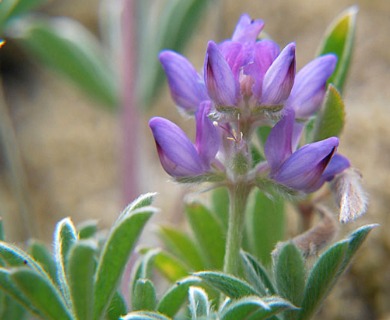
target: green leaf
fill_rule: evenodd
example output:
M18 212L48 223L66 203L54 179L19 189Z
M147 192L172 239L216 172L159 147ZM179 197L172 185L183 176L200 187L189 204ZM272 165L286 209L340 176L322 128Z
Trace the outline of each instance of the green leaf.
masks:
M337 243L323 253L316 262L311 270L307 280L300 312L298 316L299 320L311 319L324 299L327 295L339 276L347 253L349 244L348 241L344 240Z
M67 265L68 259L68 254L71 248L77 240L77 233L74 225L70 218L65 218L57 223L55 232L54 233L54 254L56 266L58 283L61 291L69 308L73 307L71 298L65 270Z
M36 309L34 305L32 305L29 299L23 295L21 291L16 287L16 285L11 278L10 273L8 270L0 268L0 289L4 292L6 293L16 301L20 303L21 305L32 313L38 316L42 316L42 314Z
M193 270L197 271L205 269L205 264L200 253L198 248L194 242L186 233L181 231L176 228L172 228L167 226L161 226L159 232L160 236L167 247L178 257L183 261Z
M189 223L199 244L202 254L207 260L207 268L212 269L222 269L225 249L225 234L222 227L212 214L208 210L206 207L198 203L191 203L186 206L186 212Z
M219 272L213 272L205 271L203 272L199 272L194 274L194 276L198 277L204 281L207 284L219 290L226 295L234 299L237 299L245 296L258 295L255 289L247 283L235 277Z
M277 314L284 311L292 311L297 312L299 309L291 303L291 302L279 297L280 296L272 296L270 297L264 297L263 300L269 306L271 310L269 311L268 316L276 315ZM249 320L256 320L256 315L253 315Z
M356 6L353 6L341 13L331 24L326 31L322 42L318 51L318 55L324 55L322 54L332 53L336 55L338 59L336 69L327 82L332 83L342 94L344 87L346 78L349 68L353 50L356 25L356 18L358 10Z
M276 195L269 197L259 190L255 189L250 196L246 213L245 230L246 228L246 238L248 245L247 251L253 254L263 265L268 266L271 264L271 253L277 243L283 239L284 235L284 201L281 196Z
M156 255L154 259L154 263L156 267L169 281L174 282L182 278L183 278L189 274L189 269L185 266L178 260L164 251L159 251Z
M29 255L23 251L19 248L11 244L4 242L0 241L0 258L2 259L6 266L11 267L23 266L27 266L46 276L47 276L45 271L40 264L39 264Z
M37 240L33 240L29 242L29 246L28 248L29 252L34 260L40 264L53 281L57 281L57 276L56 265L51 253L49 251L45 245L45 244Z
M245 252L241 252L241 256L243 260L243 264L245 272L246 273L248 282L252 284L260 294L265 295L272 295L276 294L276 290L271 278L268 274L267 270L250 254Z
M279 250L274 262L274 272L278 293L281 297L290 301L295 305L300 306L302 302L304 289L305 289L305 278L306 274L305 269L305 263L301 253L295 245L291 242L282 245L282 246ZM285 319L295 319L295 314L286 312Z
M111 230L107 240L104 246L99 260L96 274L95 291L95 312L94 319L102 319L107 308L115 292L125 267L133 248L141 233L146 223L149 219L156 209L151 207L142 207L133 211L125 208L125 213L122 214ZM133 208L130 205L129 209Z
M35 271L31 269L20 267L22 268L13 269L10 274L12 280L23 294L46 318L56 320L61 320L65 319L72 320L71 312L67 308L65 302L62 298L61 293L56 289L51 281Z
M2 306L0 308L0 319L4 320L11 319L25 319L26 309L20 304L15 300L9 296L5 296L4 302Z
M311 319L322 302L338 279L345 270L353 257L372 229L378 226L377 224L372 224L361 227L355 231L345 240L339 242L323 253L313 267L309 276L305 290L303 304L299 316L299 320Z
M212 211L219 220L223 227L225 231L228 229L229 207L230 200L229 199L229 193L227 188L225 187L221 187L214 189L212 192Z
M77 227L79 238L80 239L86 239L94 237L95 235L98 230L97 226L98 222L97 220L88 220L86 221L85 221L79 225Z
M234 301L227 305L222 311L221 320L228 320L247 319L254 314L256 314L256 319L261 320L266 318L266 315L261 316L258 312L261 311L270 311L270 309L266 303L259 297L244 297L244 298Z
M110 69L111 61L105 56L103 48L94 35L76 21L71 19L62 17L47 19L42 18L23 21L19 28L15 39L19 41L26 49L29 53L34 55L42 62L55 70L70 80L79 88L96 100L110 108L115 108L118 104L118 84L115 78L114 72Z
M83 319L87 320L92 319L93 313L93 303L94 275L96 266L95 255L97 248L96 243L90 240L80 240L75 243L70 250L66 271L69 288L73 304L74 311L78 319Z
M187 299L188 291L191 286L198 285L201 283L201 279L194 277L188 277L180 281L179 281L168 290L166 292L160 300L157 306L157 311L169 317L173 317L180 309L183 304Z
M163 71L159 64L157 57L159 52L164 49L170 49L178 52L182 51L185 45L189 42L191 35L195 30L195 26L199 21L209 2L208 0L189 0L185 1L177 0L172 0L164 3L160 13L157 17L157 22L147 21L151 19L155 20L157 16L149 14L149 19L145 16L147 13L145 9L148 5L147 1L143 0L138 2L143 12L138 12L139 22L143 27L139 28L142 33L139 38L142 40L138 43L139 49L139 64L137 79L140 102L140 106L145 107L149 107L156 96L163 83L164 77Z
M199 318L208 319L210 304L208 297L206 293L203 289L196 287L190 287L189 290L189 308L192 319L201 319Z
M295 311L298 309L288 301L281 298L277 296L260 298L261 297L245 297L227 304L222 311L221 320L230 320L243 319L250 320L275 319L271 317L280 313L287 310Z
M127 308L126 303L122 295L117 291L114 295L108 308L107 315L107 319L105 320L116 320L120 318L120 316L125 315L127 312Z
M379 226L378 224L369 224L371 225L366 225L361 227L356 230L347 238L348 242L348 248L344 262L344 263L342 270L343 272L352 259L355 254L362 244L371 230Z
M166 316L156 312L140 311L138 312L133 312L126 315L120 318L122 320L171 320L170 318L166 317Z
M119 216L115 223L116 224L117 224L121 223L122 219L128 217L129 212L145 207L150 206L154 200L156 195L156 193L147 193L139 196L126 207Z
M337 90L333 85L329 85L326 94L323 107L317 116L315 123L313 141L319 141L331 137L340 135L344 126L345 120L345 107L344 103L340 94Z
M132 297L132 302L133 310L148 310L152 311L155 310L157 301L156 296L156 292L154 284L148 279L138 279L135 284L135 285Z

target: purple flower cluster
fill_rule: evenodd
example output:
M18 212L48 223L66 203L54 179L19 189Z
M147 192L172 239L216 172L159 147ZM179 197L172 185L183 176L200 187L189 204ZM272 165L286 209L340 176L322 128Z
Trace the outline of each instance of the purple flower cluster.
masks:
M313 192L350 166L349 161L344 157L336 153L339 142L335 137L307 144L299 148L299 143L306 121L316 113L322 105L328 79L334 71L337 60L335 56L330 54L321 56L313 60L296 73L295 66L295 44L291 43L281 50L274 41L257 39L264 25L263 20L251 20L248 15L242 15L231 38L218 44L211 41L208 44L202 73L198 73L191 63L184 57L172 51L163 51L159 57L167 77L172 98L180 109L191 115L195 115L196 125L196 138L194 144L177 125L163 118L152 118L149 123L155 139L160 160L163 167L168 174L177 179L185 178L194 179L204 176L223 175L227 183L238 179L251 183L257 179L269 180L295 190L306 192ZM260 125L273 127L263 148L264 161L256 165L251 156L250 148L252 141L253 133Z

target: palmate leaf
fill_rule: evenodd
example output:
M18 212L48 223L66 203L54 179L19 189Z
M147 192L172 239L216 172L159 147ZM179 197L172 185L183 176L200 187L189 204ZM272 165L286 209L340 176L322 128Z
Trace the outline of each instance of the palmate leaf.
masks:
M59 320L72 320L73 318L62 297L59 291L48 278L31 269L22 267L11 270L10 275L13 282L22 293L40 313L48 319Z
M30 240L29 243L28 250L32 258L37 262L38 262L51 278L53 281L57 281L57 275L56 264L51 253L48 249L45 244L39 241L35 240Z
M233 301L229 303L222 309L221 314L221 320L231 320L242 319L251 320L274 319L270 317L287 310L297 310L297 308L288 301L276 296L270 297L261 298L256 296L249 296Z
M205 272L200 272L194 273L194 276L198 277L204 281L207 284L211 286L220 291L229 297L236 299L247 296L256 295L258 294L256 290L250 285L244 281L230 275L225 274L221 272L203 271Z
M159 312L144 311L141 311L137 312L132 312L120 318L120 320L171 320L171 319L162 314L158 313Z
M27 311L27 309L25 308L15 300L9 296L5 296L2 304L0 307L0 319L4 320L9 319L25 319L25 315Z
M107 311L106 320L118 320L120 317L128 312L126 303L122 295L117 291L114 295L111 301Z
M17 287L10 275L10 271L2 268L0 268L0 287L1 291L5 292L10 297L16 301L22 306L33 314L38 316L38 317L43 315L40 312L31 302Z
M32 257L25 252L19 248L9 243L4 242L0 241L0 257L7 268L8 267L27 266L46 276L47 274L40 264L35 261Z
M190 287L188 294L189 304L189 308L192 319L208 319L210 308L210 304L209 299L206 292L202 289L197 287Z
M277 293L275 286L272 279L265 268L251 255L245 252L241 252L241 256L245 273L246 274L248 283L251 283L258 292L262 295L273 295Z
M143 207L136 201L137 205L130 205L120 217L111 230L102 250L102 253L99 259L96 275L94 299L95 303L94 312L94 319L102 319L112 298L115 293L126 264L134 246L140 235L145 225L156 209L148 206ZM131 209L139 207L134 210Z
M165 293L160 300L157 306L157 311L169 317L173 317L180 309L186 300L188 295L188 291L191 286L199 286L201 283L201 279L192 276L186 278L179 281L169 289Z
M331 24L326 31L319 49L318 50L318 55L330 53L336 54L338 60L336 69L331 77L329 78L328 83L332 83L342 94L345 84L346 77L348 72L353 50L354 39L356 26L356 18L358 10L356 6L353 6L341 13Z
M79 240L74 244L70 250L66 270L66 274L68 282L70 294L73 304L74 311L78 319L83 319L88 320L92 319L93 313L93 303L94 277L96 266L95 255L97 248L97 244L91 240Z
M306 272L305 271L305 262L301 253L298 249L292 242L284 243L281 248L279 248L274 260L274 274L278 292L281 297L286 299L295 305L300 306L302 302L305 285ZM296 312L285 312L285 320L291 319L291 320L295 319Z
M302 320L306 320L311 319L333 286L344 271L370 231L379 225L374 224L364 226L356 230L347 238L337 243L323 253L319 258L311 270L306 283L302 305L299 313L297 319Z
M132 300L132 306L134 311L139 310L147 310L154 311L156 306L157 301L156 296L156 290L154 284L148 279L138 279L135 283L133 291Z
M68 260L68 254L71 248L78 239L77 232L73 223L70 218L66 218L57 223L55 232L54 233L54 256L56 265L57 275L57 280L61 291L69 308L72 308L72 300L70 294L69 287L66 274L66 268Z
M29 19L23 22L18 28L18 32L14 38L30 53L35 56L43 63L47 65L66 77L74 83L77 87L102 104L110 108L115 108L118 104L118 85L114 73L110 68L111 63L105 55L102 47L94 36L76 21L68 18L41 18L37 19Z

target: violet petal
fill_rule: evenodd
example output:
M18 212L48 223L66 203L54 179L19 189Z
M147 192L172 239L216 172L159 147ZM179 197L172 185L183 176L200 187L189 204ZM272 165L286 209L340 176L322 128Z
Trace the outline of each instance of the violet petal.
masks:
M292 138L294 122L295 122L294 112L291 109L272 129L268 137L264 147L264 150L267 161L271 169L271 172L276 172L286 159L291 156L292 152Z
M295 72L295 44L291 43L285 47L269 68L264 77L261 103L265 105L278 105L284 103L291 91L294 82Z
M285 104L295 109L297 119L298 118L305 119L312 115L320 108L326 89L326 83L328 79L332 74L336 66L337 60L336 56L332 54L329 54L319 57L310 62L297 73L293 87L289 98Z
M200 102L209 99L207 95L207 91L203 80L189 61L184 57L179 54L172 51L163 51L159 56L160 61L167 77L171 95L176 104L188 112L194 113L197 109Z
M295 152L285 161L277 172L271 175L272 178L280 183L292 188L295 189L307 192L311 192L319 188L323 182L321 177L325 169L332 157L339 143L338 138L332 137L324 140L306 145Z
M201 103L199 108L196 114L196 140L195 145L197 149L199 155L202 161L203 161L204 167L209 168L212 161L215 157L219 149L220 144L221 140L220 135L217 128L213 124L207 115L210 113L211 105L211 101L205 101Z
M210 41L207 50L205 65L205 72L204 72L206 87L207 85L208 94L217 105L226 106L234 106L238 99L238 83L233 74L232 70L215 43Z
M152 131L156 144L160 161L163 167L168 174L174 177L195 176L204 173L204 169L200 158L195 147L186 135L177 125L166 119L158 117L154 117L149 121L149 125Z

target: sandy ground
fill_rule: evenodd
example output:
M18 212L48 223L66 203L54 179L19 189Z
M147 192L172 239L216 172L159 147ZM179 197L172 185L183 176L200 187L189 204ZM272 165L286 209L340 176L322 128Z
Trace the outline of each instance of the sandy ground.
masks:
M390 249L389 217L390 197L390 115L388 103L390 96L390 18L390 0L362 0L358 1L336 0L321 1L299 0L284 1L280 0L228 0L217 2L212 6L187 52L191 60L200 68L207 39L222 40L230 35L240 14L247 11L252 17L265 19L267 32L282 45L294 40L297 45L297 62L299 68L314 57L320 39L326 27L333 17L350 5L359 4L359 10L356 49L345 97L347 108L347 122L341 141L340 149L363 174L365 188L370 196L370 207L365 217L343 228L342 234L365 223L379 222L382 226L374 231L340 284L327 301L320 318L325 319L381 320L390 319ZM10 111L26 174L29 211L37 225L34 234L45 240L50 240L53 227L60 218L70 215L76 223L88 219L98 219L103 227L110 224L124 205L121 193L121 171L119 163L121 139L120 116L95 105L76 89L50 72L44 71L33 65L27 67L23 83L13 82L7 86ZM143 164L139 171L142 178L140 191L158 191L160 195L157 205L163 208L159 220L174 220L173 204L180 197L182 190L168 181L168 177L159 166L151 137L146 125L149 116L157 114L166 116L173 120L179 119L165 89L162 97L157 102L154 109L142 118L141 133L143 149L137 150ZM5 162L0 160L0 202L9 238L13 241L24 241L28 234L22 223ZM96 28L96 0L83 1L70 0L65 1L53 1L47 10L53 14L69 15L81 20L90 28Z

